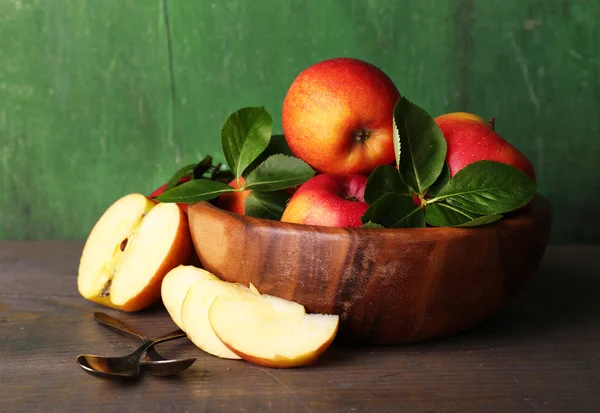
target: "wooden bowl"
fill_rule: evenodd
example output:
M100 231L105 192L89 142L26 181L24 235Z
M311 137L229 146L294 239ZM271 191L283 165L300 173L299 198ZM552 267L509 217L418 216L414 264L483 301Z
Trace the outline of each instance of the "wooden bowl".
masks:
M226 281L255 285L261 293L271 294L303 304L308 312L338 314L341 320L338 339L351 343L396 344L418 341L448 335L473 327L500 309L535 272L545 249L549 233L551 212L549 202L537 194L528 207L516 215L486 226L470 228L355 229L309 226L248 217L224 211L204 202L193 205L189 210L189 222L195 249L204 268Z

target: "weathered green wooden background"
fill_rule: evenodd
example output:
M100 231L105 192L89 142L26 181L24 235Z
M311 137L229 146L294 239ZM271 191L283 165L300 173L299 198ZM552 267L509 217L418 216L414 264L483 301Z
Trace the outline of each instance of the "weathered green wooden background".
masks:
M435 114L460 110L497 118L497 130L529 156L537 169L541 192L551 199L554 207L553 242L600 242L600 29L600 0L213 0L0 0L0 239L51 239L84 238L101 212L118 197L132 191L149 192L169 177L176 167L210 153L219 157L220 126L229 113L243 106L266 106L276 120L275 129L280 130L280 107L287 88L299 70L325 58L347 55L371 61L389 74L402 93Z

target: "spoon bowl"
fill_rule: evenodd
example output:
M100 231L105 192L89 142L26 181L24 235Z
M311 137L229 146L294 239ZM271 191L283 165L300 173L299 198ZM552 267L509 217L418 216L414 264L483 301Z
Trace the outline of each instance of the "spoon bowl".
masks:
M148 371L152 374L158 376L170 376L178 374L185 370L195 362L196 358L178 359L166 359L157 352L154 347L150 347L146 353L146 357L142 360L140 364L143 369ZM150 338L134 329L122 321L102 312L94 312L94 319L99 323L116 331L125 333L138 338L143 342L151 340Z
M148 349L158 343L179 338L186 337L186 333L181 330L177 330L166 335L149 340L143 342L141 346L131 354L120 357L107 357L89 354L82 354L77 357L77 363L83 370L91 374L104 377L118 379L133 379L139 376L141 371L140 367L141 361ZM159 365L164 369L163 374L177 370L181 371L183 367L187 368L193 362L188 359L183 360L165 361L159 361Z

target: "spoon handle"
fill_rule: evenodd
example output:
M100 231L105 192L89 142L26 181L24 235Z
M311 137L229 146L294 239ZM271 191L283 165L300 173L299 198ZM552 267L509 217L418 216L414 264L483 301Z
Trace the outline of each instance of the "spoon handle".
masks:
M137 331L128 325L124 322L113 317L105 313L101 312L95 312L94 315L95 320L100 323L115 330L125 332L135 336L139 338L144 341L150 340L147 336Z
M150 339L150 341L152 345L157 344L162 342L180 338L187 337L186 333L183 330L179 329L172 332L162 336Z

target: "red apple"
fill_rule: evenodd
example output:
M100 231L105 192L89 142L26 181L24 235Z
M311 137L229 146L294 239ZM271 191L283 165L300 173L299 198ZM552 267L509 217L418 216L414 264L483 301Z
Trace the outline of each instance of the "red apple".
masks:
M368 175L379 165L392 163L395 158L393 142L393 109L400 95L395 85L385 73L371 64L356 59L344 58L337 58L320 62L306 69L297 76L288 91L283 104L282 125L287 142L294 154L308 163L318 171L339 174L356 173Z
M149 195L148 196L149 199L154 199L164 193L167 185L167 183L166 183L156 189ZM178 205L187 215L188 209L188 204L180 203L176 205ZM178 185L182 183L186 182L190 180L190 178L186 176L184 176L178 181Z
M226 193L219 196L218 201L218 206L222 209L238 214L245 215L245 202L250 193L250 190L245 190L243 191ZM228 185L233 188L239 188L238 182L234 178ZM240 181L241 185L245 185L245 181L244 178L240 177Z
M347 174L343 175L329 174L321 174L310 179L299 188L289 202L280 221L295 223L336 227L358 227L362 225L361 218L368 208L368 204L364 200L364 192L368 177L358 174Z
M488 122L478 116L468 113L459 112L442 115L436 118L436 122L441 129L447 141L447 150L446 161L450 171L450 175L454 176L458 171L471 163L482 160L487 160L505 163L521 170L535 181L536 177L533 166L526 156L495 132Z

